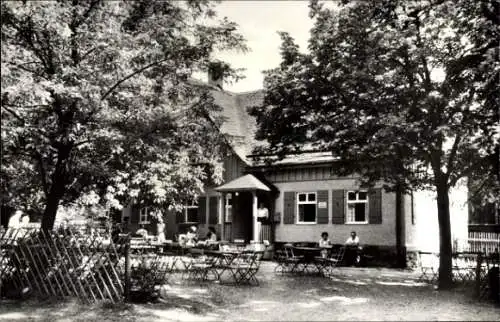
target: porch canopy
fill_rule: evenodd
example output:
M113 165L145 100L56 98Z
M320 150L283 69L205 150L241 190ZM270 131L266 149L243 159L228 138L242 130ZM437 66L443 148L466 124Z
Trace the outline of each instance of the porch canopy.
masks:
M258 209L257 202L257 191L263 191L270 192L273 190L252 174L246 174L216 188L214 189L219 192L221 192L224 196L226 193L233 192L250 191L252 194L252 206L253 228L252 226L253 234L253 241L260 241L260 232L257 228L257 213Z
M259 190L266 191L270 192L272 190L268 186L251 174L246 174L216 188L215 189L216 191L223 192L247 191L255 191Z

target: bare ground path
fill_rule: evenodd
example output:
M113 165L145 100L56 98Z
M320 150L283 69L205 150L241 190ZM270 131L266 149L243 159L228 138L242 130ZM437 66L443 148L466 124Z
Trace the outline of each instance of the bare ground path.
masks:
M39 321L228 321L284 321L387 320L455 320L460 321L487 320L491 321L500 320L500 308L487 303L478 302L467 290L462 288L444 292L435 290L432 286L422 283L417 283L418 274L399 270L367 268L339 268L335 278L279 276L273 273L274 263L264 262L259 273L260 286L256 287L221 285L213 283L188 283L179 279L175 279L163 289L164 298L161 303L110 306L106 305L85 306L74 302L52 303L42 303L34 301L21 303L13 302L0 303L0 320Z

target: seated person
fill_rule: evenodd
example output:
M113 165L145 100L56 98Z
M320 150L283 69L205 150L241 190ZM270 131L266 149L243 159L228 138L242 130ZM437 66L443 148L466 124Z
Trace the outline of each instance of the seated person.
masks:
M328 233L327 232L323 232L322 231L321 238L318 243L319 245L319 247L323 247L324 248L329 247L331 244L331 242L328 237ZM327 249L323 249L322 251L321 249L321 256L324 258L326 258L328 254L328 250Z
M191 226L186 234L186 246L190 247L194 247L197 243L198 239L197 228L196 226Z
M139 229L136 231L136 235L140 235L139 236L144 238L145 239L146 239L148 235L148 231L144 228L144 224L141 224Z
M346 247L346 251L344 256L347 265L359 265L361 261L361 254L360 252L362 248L359 245L359 238L356 233L355 231L352 231L350 236L346 241L345 243Z
M353 232L352 230L350 237L346 240L345 245L348 246L359 246L359 238L354 230Z
M331 242L328 237L328 233L326 232L322 232L321 237L321 238L318 243L319 245L319 247L327 247L331 245Z
M211 227L207 228L209 229L209 232L207 234L207 242L217 242L218 239L215 228L211 226Z

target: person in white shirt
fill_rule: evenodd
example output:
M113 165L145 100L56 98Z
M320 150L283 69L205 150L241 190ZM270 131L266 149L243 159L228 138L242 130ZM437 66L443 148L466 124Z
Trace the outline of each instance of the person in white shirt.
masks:
M330 246L331 246L331 242L329 238L328 239L328 234L327 232L323 232L321 235L321 238L318 243L320 248L324 248L324 249L321 250L321 256L324 258L326 258L328 254L328 250L326 248Z
M186 246L190 247L194 247L197 243L198 242L198 238L197 227L195 226L191 226L186 234Z
M260 203L259 207L257 211L257 220L256 227L258 234L259 241L260 241L261 235L261 229L262 221L266 221L267 220L269 216L269 212L267 208L264 205L264 203Z
M323 232L321 235L321 239L319 241L319 247L327 247L331 245L331 242L328 237L328 233L327 232Z
M347 240L346 239L345 245L352 246L359 246L359 238L354 230L353 232L352 230L351 235Z
M145 229L144 224L140 224L140 228L136 231L136 235L138 235L145 239L146 239L148 235L148 231Z
M345 260L348 265L359 265L361 261L361 253L362 247L359 246L359 238L354 230L353 232L352 230L351 235L345 242L346 248L346 252L344 256Z
M166 241L165 232L164 233L165 228L165 224L161 215L161 211L159 217L158 215L157 232L157 239L159 243L163 243Z

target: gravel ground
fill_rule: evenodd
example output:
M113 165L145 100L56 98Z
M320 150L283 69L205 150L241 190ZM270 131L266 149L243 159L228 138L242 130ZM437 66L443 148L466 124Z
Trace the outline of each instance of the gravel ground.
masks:
M223 285L211 282L203 283L187 282L175 276L171 280L162 290L163 298L161 302L153 304L109 305L103 304L88 306L69 301L61 303L29 301L25 302L0 302L0 320L39 321L228 321L303 321L368 320L372 321L397 320L454 320L459 321L488 320L493 321L500 320L500 308L487 303L476 301L471 293L473 288L460 288L450 291L437 291L430 285L416 282L419 274L400 270L367 268L339 268L333 279L310 276L280 276L273 273L274 263L264 262L259 273L260 286L241 286Z

